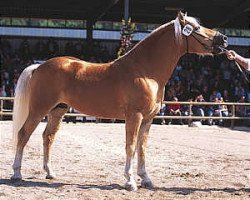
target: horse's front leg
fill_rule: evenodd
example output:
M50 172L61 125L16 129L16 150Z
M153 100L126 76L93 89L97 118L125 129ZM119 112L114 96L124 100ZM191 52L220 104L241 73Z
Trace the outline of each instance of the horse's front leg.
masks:
M142 178L141 185L142 187L147 188L153 188L153 185L151 181L146 172L145 163L145 157L147 142L149 132L150 126L151 128L152 118L151 120L143 121L140 128L138 138L137 150L138 152L138 163L137 174Z
M136 191L137 190L137 186L133 175L133 160L136 149L137 139L138 134L142 120L142 115L139 113L128 113L126 117L126 161L125 172L124 174L127 181L125 185L126 190L132 191Z

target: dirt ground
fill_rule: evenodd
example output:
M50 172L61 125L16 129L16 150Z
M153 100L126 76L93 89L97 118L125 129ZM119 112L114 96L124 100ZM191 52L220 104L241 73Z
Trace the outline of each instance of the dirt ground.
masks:
M0 121L0 199L54 199L137 199L244 199L250 199L250 129L237 127L233 130L214 126L191 127L175 125L152 125L147 152L147 169L155 187L152 191L142 188L135 192L129 192L124 189L125 179L123 175L125 162L125 135L124 124L92 123L62 124L53 147L52 164L58 179L52 180L46 180L42 165L43 154L42 149L42 133L46 123L41 123L32 136L25 150L22 168L23 181L12 183L9 178L12 174L11 166L13 161L12 134L11 122ZM140 186L140 178L135 174L138 182Z

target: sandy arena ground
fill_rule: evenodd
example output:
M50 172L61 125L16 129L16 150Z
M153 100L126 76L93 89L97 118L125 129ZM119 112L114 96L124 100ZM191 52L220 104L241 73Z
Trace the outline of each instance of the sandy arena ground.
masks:
M125 162L125 135L124 124L85 123L69 124L63 123L60 129L53 147L52 165L57 175L57 180L45 180L45 173L42 168L42 132L46 123L41 123L32 136L25 150L22 168L23 181L12 183L9 178L12 174L11 166L13 161L11 122L0 121L0 199L37 199L124 199L218 199L250 199L250 128L236 128L232 130L215 126L192 127L173 125L168 126L152 125L147 152L147 166L148 172L155 186L154 190L149 190L141 188L135 192L129 192L123 189L125 181L123 174ZM136 176L139 186L141 180Z

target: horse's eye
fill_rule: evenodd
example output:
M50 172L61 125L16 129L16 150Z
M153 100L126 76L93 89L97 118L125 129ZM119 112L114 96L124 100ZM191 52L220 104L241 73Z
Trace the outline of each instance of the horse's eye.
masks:
M199 31L200 30L200 26L196 26L194 29L195 31Z

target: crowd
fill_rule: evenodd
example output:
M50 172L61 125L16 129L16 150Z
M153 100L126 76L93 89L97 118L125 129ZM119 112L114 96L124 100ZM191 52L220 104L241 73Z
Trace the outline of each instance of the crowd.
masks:
M177 98L180 101L209 102L223 103L224 102L250 102L250 95L249 84L245 79L243 75L233 61L228 60L225 54L211 57L210 56L202 57L195 55L185 55L179 62L170 81L168 83L166 87L165 100L170 101L176 101ZM177 115L189 115L190 111L192 115L201 116L229 116L232 112L232 107L228 107L225 105L217 105L213 106L194 106L190 109L185 106L176 107L180 110ZM235 112L237 116L250 116L250 108L246 106L236 106L236 110ZM164 105L161 110L161 115L173 115L172 105ZM214 121L212 120L202 120L202 122L210 125L216 123L221 125L225 122L221 120ZM161 123L165 123L164 119ZM181 120L178 124L182 124Z
M168 101L183 101L228 102L250 102L250 92L248 83L244 79L241 73L232 61L228 60L225 55L211 56L202 57L197 55L189 54L181 58L171 78L166 86L165 95L164 99ZM113 52L111 55L106 47L97 42L92 43L92 45L87 45L83 42L73 42L69 41L65 44L63 49L59 47L57 41L51 39L47 40L39 40L35 45L31 46L28 40L24 39L17 48L12 47L10 41L6 39L0 41L0 57L1 71L0 96L13 96L18 77L24 68L31 64L36 60L46 60L52 57L63 55L68 55L92 62L106 62L115 58L117 52ZM193 106L191 114L203 116L228 116L230 112L230 108L220 108L217 106L204 106L206 107ZM167 114L174 115L170 105L167 105L161 109L161 114ZM250 110L246 107L237 109L238 115L246 116ZM187 106L178 106L179 110L178 115L185 115L188 111ZM184 123L180 120L180 124ZM210 124L213 122L206 122Z
M31 44L27 39L23 39L21 43L17 46L13 47L13 44L11 44L10 40L1 38L0 43L0 92L0 96L13 96L15 87L19 76L23 69L30 65L36 61L44 61L56 56L70 55L87 61L94 62L106 62L110 60L114 59L114 56L110 55L107 47L102 45L98 42L94 42L90 45L83 41L69 41L65 43L63 47L59 46L58 42L52 39L44 40L37 40L37 43Z

